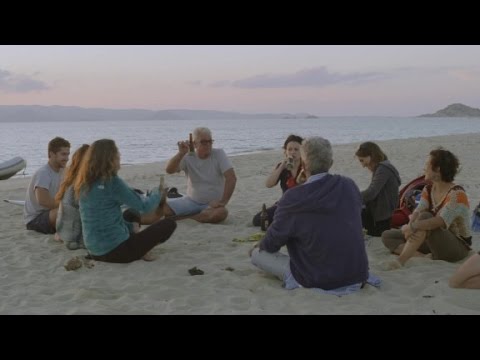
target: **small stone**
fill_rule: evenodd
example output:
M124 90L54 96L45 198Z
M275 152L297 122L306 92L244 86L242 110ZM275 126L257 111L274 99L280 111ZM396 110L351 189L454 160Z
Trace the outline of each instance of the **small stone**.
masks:
M204 270L203 272L202 270L197 268L198 267L194 267L188 270L188 272L189 272L191 276L199 275L203 275L204 274Z
M75 256L67 261L64 266L67 271L77 270L77 269L81 268L83 264L81 259L77 256Z

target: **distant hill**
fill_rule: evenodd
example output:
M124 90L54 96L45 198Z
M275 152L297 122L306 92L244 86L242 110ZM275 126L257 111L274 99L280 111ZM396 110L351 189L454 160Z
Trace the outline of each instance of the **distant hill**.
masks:
M182 120L237 119L276 119L283 118L287 119L318 118L314 115L306 113L292 114L284 113L276 114L272 113L252 114L247 114L232 112L227 112L208 110L162 110L158 111L137 109L117 110L119 109L86 108L67 106L16 105L14 106L0 105L0 122L31 122L54 121L120 121L125 120L129 121L150 120Z
M474 108L458 103L452 104L441 110L440 110L433 114L427 114L421 115L418 117L480 117L480 109Z

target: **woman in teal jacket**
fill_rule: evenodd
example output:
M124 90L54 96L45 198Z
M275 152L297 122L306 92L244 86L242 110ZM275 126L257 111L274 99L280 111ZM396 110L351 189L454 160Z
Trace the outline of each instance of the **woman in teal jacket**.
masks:
M102 139L94 142L90 147L83 162L74 186L76 196L79 200L84 240L87 249L94 260L118 263L127 263L140 259L145 255L155 246L166 241L177 227L175 221L168 219L159 220L141 232L133 233L133 226L123 219L121 206L125 204L141 213L151 212L165 201L166 193L161 189L154 189L147 197L142 197L128 186L126 182L117 175L120 165L120 154L114 141L109 139Z

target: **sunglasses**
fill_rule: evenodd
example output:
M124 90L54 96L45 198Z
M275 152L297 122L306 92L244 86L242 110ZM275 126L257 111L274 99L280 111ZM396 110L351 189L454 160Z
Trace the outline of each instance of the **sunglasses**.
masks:
M214 140L202 140L198 142L202 145L206 145L213 144Z

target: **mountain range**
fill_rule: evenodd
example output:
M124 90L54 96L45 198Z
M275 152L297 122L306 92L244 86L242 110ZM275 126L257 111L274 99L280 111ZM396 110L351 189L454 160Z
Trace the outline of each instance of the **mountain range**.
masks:
M160 111L137 109L129 109L123 110L115 109L93 108L86 108L70 106L51 106L29 105L0 105L0 122L31 122L54 121L105 121L110 120L120 121L124 120L128 121L149 120L187 120L232 119L277 119L281 118L288 119L319 118L317 116L306 113L288 114L290 113L272 113L250 114L209 110L158 110Z

